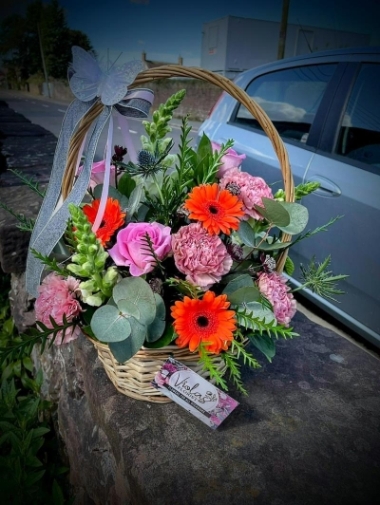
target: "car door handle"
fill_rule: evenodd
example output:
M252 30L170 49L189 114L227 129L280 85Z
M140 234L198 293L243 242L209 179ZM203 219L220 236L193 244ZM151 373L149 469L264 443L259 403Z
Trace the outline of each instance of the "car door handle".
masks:
M340 196L341 194L341 190L337 184L326 178L318 175L316 175L311 177L305 182L318 182L320 183L320 187L316 190L315 194L321 193L325 195L326 196Z

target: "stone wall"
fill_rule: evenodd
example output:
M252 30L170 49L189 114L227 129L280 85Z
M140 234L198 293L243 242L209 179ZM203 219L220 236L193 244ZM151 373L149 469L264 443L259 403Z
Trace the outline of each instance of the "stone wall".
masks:
M164 79L149 83L145 86L153 90L155 94L154 108L156 108L170 96L181 89L186 89L186 96L182 103L175 113L175 117L180 118L187 114L190 114L190 120L199 121L203 121L206 117L222 92L220 88L204 81L193 79ZM68 102L74 98L72 93L66 82L58 80L52 80L53 88L52 98L59 101ZM38 95L42 95L42 87L32 83L28 86L31 94Z

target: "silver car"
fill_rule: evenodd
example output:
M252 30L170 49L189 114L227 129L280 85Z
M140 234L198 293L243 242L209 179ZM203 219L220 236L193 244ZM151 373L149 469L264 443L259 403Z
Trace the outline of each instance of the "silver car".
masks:
M319 181L320 189L300 202L309 209L310 218L307 229L311 230L328 222L334 216L344 216L325 231L291 246L290 255L297 267L291 281L296 287L300 285L300 264L307 265L312 257L321 262L331 253L331 269L334 274L349 274L348 278L338 284L345 294L337 297L337 302L330 302L306 290L301 292L307 299L375 346L380 347L380 46L322 52L278 61L243 72L235 80L268 114L282 138L288 151L295 184L308 181ZM224 92L199 130L198 139L204 132L212 140L220 144L234 138L234 149L240 154L247 154L241 169L264 178L275 190L283 185L278 161L270 141L257 122L243 105Z

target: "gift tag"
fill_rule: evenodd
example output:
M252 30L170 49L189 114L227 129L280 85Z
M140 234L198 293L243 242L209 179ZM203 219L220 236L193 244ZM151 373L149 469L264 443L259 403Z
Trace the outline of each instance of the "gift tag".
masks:
M224 420L239 404L238 402L195 372L180 362L173 358L169 357L163 365L160 371L156 373L152 385L179 405L213 429L216 429Z

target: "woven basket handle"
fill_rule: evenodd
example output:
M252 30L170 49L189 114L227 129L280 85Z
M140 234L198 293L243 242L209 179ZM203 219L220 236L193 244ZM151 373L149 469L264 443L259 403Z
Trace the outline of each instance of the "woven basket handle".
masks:
M185 67L178 65L165 65L144 71L138 74L134 81L128 88L132 89L155 80L174 77L195 78L206 81L220 88L229 94L243 105L259 123L271 142L279 162L284 184L285 198L286 202L294 202L295 197L294 190L294 183L287 151L282 140L272 122L263 109L243 90L227 78L204 69L193 67ZM76 163L79 150L85 135L91 124L100 114L104 106L97 101L83 118L76 133L74 134L70 144L68 160L62 186L62 197L66 198L71 189L75 174ZM277 262L277 271L282 272L288 251L284 250ZM282 242L291 241L291 236L284 233L281 237Z

